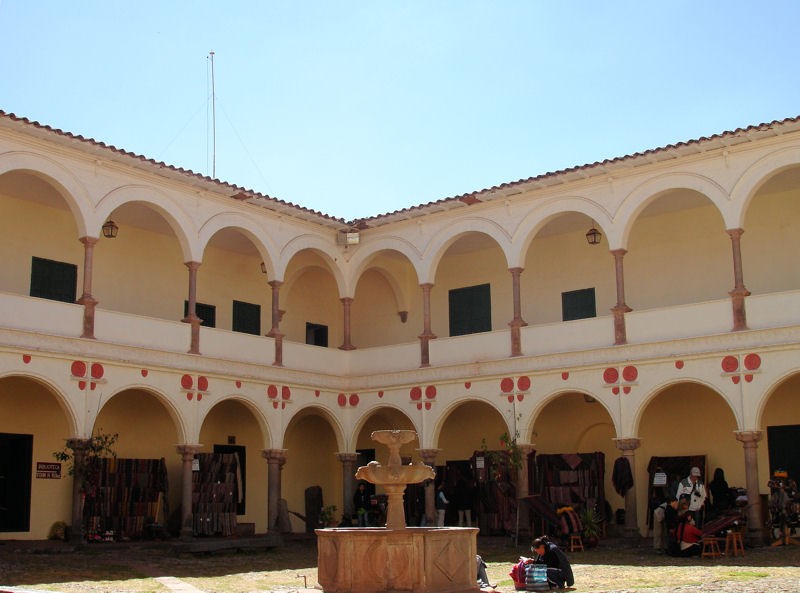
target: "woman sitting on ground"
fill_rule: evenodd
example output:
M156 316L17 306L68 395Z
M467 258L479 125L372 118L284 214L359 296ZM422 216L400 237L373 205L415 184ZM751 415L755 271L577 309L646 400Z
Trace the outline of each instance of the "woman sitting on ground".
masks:
M683 516L676 530L676 540L679 546L677 555L685 557L700 555L701 549L702 531L695 526L694 513L688 510Z

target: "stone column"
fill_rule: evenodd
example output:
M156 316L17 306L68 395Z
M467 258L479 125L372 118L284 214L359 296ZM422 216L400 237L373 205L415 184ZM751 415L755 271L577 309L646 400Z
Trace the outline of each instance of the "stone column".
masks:
M350 317L351 306L354 299L350 297L345 297L340 299L343 305L343 327L344 339L343 344L338 348L347 351L357 349L351 342L351 315Z
M517 498L520 499L527 497L530 493L529 474L529 455L535 451L535 445L526 443L517 443L516 446L520 456L520 466L517 472ZM518 505L519 517L518 526L530 528L530 517L527 504L518 500Z
M73 473L72 494L72 502L70 542L74 544L84 543L83 512L84 481L86 474L86 453L90 440L79 438L69 438L66 443L67 447L72 450Z
M335 454L342 464L342 470L344 510L343 515L351 520L354 518L355 512L353 500L355 489L355 466L358 457L358 453L348 452L340 452Z
M521 332L520 328L528 325L521 316L520 280L520 276L524 269L519 267L509 268L512 278L513 312L514 317L509 324L511 331L511 357L522 356L521 341Z
M431 332L431 318L430 295L433 283L424 283L420 285L423 292L423 332L419 336L421 347L421 362L420 367L430 367L429 344L430 340L438 337Z
M272 290L271 323L271 329L266 335L273 338L275 342L275 352L273 366L283 366L282 359L282 339L284 335L279 329L279 325L281 318L281 314L279 306L279 294L280 288L283 283L282 281L273 280L268 283Z
M743 275L741 253L741 236L745 230L739 228L734 229L729 229L726 231L731 238L733 261L734 279L735 283L734 288L729 294L732 300L733 318L733 331L747 330L745 303L745 298L751 294L745 287L743 279Z
M624 280L623 257L628 251L624 249L610 250L615 260L616 292L617 294L617 303L611 310L614 317L614 321L615 345L627 344L627 340L625 320L625 314L633 309L628 307L625 301L625 285Z
M83 305L84 309L83 316L83 326L81 338L95 339L94 332L95 309L98 302L92 295L93 265L93 255L94 247L98 241L98 238L88 236L84 236L79 239L84 246L83 288L83 292L77 303Z
M626 537L640 537L638 522L636 494L635 463L635 450L641 445L641 440L637 438L619 438L614 440L617 448L621 450L623 455L628 461L630 466L631 474L634 478L634 484L625 494L625 533Z
M181 517L180 539L191 539L193 535L192 491L192 464L194 459L194 455L199 452L202 447L200 444L183 444L175 446L177 453L181 455L182 465Z
M758 443L763 437L763 431L751 430L753 431L738 431L734 433L737 440L742 443L744 450L745 473L748 502L747 513L747 538L749 543L753 545L763 545L765 541L764 534L759 483L757 453Z
M191 324L191 339L189 353L194 354L200 354L199 347L199 331L202 320L196 314L196 296L197 274L198 269L201 264L200 262L190 261L185 263L189 271L188 305L186 317L182 319L183 322Z
M436 526L435 493L435 480L430 480L424 485L425 493L425 514L427 526ZM418 452L424 464L428 465L435 469L436 467L436 458L441 449L417 449Z
M286 449L266 449L262 451L262 457L268 462L268 494L267 505L268 509L267 524L267 528L268 532L279 532L279 514L281 494L281 469L286 460Z

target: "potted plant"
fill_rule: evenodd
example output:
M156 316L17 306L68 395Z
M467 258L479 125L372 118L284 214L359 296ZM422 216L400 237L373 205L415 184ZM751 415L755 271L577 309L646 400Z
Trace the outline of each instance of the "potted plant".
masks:
M592 507L586 506L581 511L579 515L583 528L582 535L584 544L588 547L593 547L597 545L600 537L603 519L601 515Z
M324 527L336 526L336 522L335 515L337 507L334 505L329 505L322 508L320 512L319 519L321 525Z

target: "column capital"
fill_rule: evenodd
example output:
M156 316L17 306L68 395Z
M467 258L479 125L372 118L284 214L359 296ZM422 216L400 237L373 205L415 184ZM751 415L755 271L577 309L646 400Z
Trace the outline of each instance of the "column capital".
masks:
M279 449L265 449L261 451L261 456L269 463L285 463L286 459L287 449Z
M530 454L531 452L535 451L535 444L529 443L521 443L517 442L515 446L519 451L522 454L526 456Z
M521 274L524 270L526 268L520 267L511 267L513 268L508 268L509 272L513 275L517 275Z
M746 431L734 431L734 434L737 441L742 442L744 446L750 445L755 446L763 437L763 431L757 430L748 430Z
M618 248L620 249L616 249L610 250L610 253L615 257L623 257L626 253L627 255L627 250L622 248Z
M203 445L201 444L177 444L176 447L176 452L181 455L184 461L191 459L197 453L202 449Z
M425 464L434 465L437 456L443 449L433 448L425 449L421 448L416 450L417 451Z
M628 438L617 438L613 439L617 448L624 452L633 451L641 446L641 439L637 438L630 437Z
M74 451L84 452L88 447L91 439L78 437L72 437L66 440L66 446Z
M429 283L420 283L419 286L424 290L430 290L434 285L434 283L433 283L427 282Z
M272 281L268 281L268 285L274 289L278 289L279 288L283 285L283 281L277 280L270 280Z
M731 229L726 229L726 233L732 238L736 238L736 239L740 238L743 233L744 233L744 229L740 228L733 228Z
M84 236L79 238L79 241L83 244L88 247L92 247L98 243L100 238L96 237L88 236Z
M357 461L358 457L358 453L352 452L336 452L335 455L338 460L344 464L347 463L353 463Z
M201 262L193 261L188 261L183 264L190 270L194 271L198 270L201 265Z

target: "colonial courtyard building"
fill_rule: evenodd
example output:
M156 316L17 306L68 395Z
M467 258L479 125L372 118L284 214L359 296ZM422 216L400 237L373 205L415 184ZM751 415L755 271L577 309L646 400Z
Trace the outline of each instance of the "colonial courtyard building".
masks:
M475 453L501 448L501 435L524 455L515 479L515 497L539 494L546 478L529 468L539 456L602 453L601 482L610 510L624 509L625 528L646 534L653 458L701 457L707 481L715 468L724 468L728 484L746 489L750 535L759 538L772 463L797 464L784 443L800 435L800 117L761 125L530 178L355 221L346 221L0 111L0 538L44 539L55 522L73 523L83 514L81 486L52 455L66 447L79 461L92 434L119 434L115 450L120 459L164 460L162 514L179 513L183 534L192 532L192 485L199 453L239 451L236 521L262 534L279 530L280 500L285 499L293 531L304 531L306 489L319 485L326 504L352 514L353 474L364 452L375 449L369 433L384 428L414 429L419 438L402 452L436 466L481 469ZM620 495L611 480L617 459L628 459L634 484ZM424 491L432 515L433 486Z

